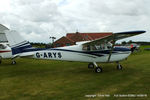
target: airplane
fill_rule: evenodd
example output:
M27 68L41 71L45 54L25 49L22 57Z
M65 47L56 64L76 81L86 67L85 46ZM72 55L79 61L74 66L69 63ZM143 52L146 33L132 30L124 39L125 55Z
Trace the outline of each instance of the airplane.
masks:
M0 65L2 63L2 59L12 59L12 63L12 64L16 64L16 61L11 58L13 58L11 47L10 47L8 42L3 42L1 43L0 44Z
M131 53L131 51L129 48L121 47L116 47L114 46L116 41L122 39L133 36L141 34L147 32L142 30L136 31L131 31L114 33L111 35L96 39L96 40L80 42L75 45L63 47L53 48L47 49L37 48L33 48L28 41L27 41L21 37L19 33L13 30L6 30L6 36L11 47L12 51L13 58L20 57L27 57L39 59L61 60L66 61L71 61L88 62L88 68L94 69L95 67L95 71L96 73L100 73L103 71L102 68L103 67L98 66L97 63L109 63L116 62L117 64L117 68L118 70L122 70L123 67L122 66L119 62L126 59Z

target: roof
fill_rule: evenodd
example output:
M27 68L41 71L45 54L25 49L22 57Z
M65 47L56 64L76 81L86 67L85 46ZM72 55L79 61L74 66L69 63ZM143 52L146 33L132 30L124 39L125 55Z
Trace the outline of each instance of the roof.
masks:
M93 40L107 36L112 35L112 32L108 32L94 33L82 33L76 32L78 33L69 33L65 36L72 40L76 42L81 41L86 41Z
M67 42L75 42L67 37L64 36L62 37L54 42L54 43L58 43L62 41Z

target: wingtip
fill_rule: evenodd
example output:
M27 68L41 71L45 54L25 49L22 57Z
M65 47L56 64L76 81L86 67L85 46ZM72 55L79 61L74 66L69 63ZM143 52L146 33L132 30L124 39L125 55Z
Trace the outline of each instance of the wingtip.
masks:
M136 33L140 33L138 34L142 33L145 33L147 31L143 30L138 30L134 31L131 31L119 32L113 34L124 33L131 33L129 34Z
M145 30L138 30L138 31L135 31L135 32L137 32L137 33L145 33L146 32ZM134 31L133 31L134 32Z

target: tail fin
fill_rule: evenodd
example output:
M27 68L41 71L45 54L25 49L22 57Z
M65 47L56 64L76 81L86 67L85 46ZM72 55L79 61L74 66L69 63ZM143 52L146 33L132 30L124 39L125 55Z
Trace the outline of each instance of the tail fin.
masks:
M32 48L31 44L29 42L22 38L18 32L10 30L9 30L5 32L6 34L7 39L11 47L12 51L12 55L16 55L20 53L22 53L27 49Z

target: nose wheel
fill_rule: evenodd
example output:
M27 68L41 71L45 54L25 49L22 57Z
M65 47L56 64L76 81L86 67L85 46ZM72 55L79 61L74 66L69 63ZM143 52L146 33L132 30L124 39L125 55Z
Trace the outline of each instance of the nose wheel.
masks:
M101 73L102 72L102 68L100 67L96 67L95 70L96 73Z

